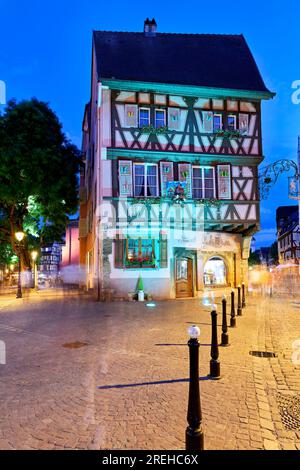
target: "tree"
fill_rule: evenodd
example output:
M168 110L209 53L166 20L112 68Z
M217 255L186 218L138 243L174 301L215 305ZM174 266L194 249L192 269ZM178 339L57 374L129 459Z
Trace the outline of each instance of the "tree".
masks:
M50 108L48 104L33 98L18 103L14 100L9 101L6 108L0 119L0 243L9 243L16 254L20 254L22 266L30 266L31 262L28 248L41 244L60 239L64 233L68 215L76 213L78 206L77 192L78 188L78 179L77 174L80 161L80 152L67 138L62 130L62 126L54 112ZM16 246L15 231L25 231L26 236L20 247Z
M248 261L249 266L258 265L262 264L261 263L260 257L258 253L253 251L252 253L251 251Z
M6 243L1 243L0 241L0 267L2 266L6 266L11 264L15 264L17 261L17 259L13 252L10 244Z

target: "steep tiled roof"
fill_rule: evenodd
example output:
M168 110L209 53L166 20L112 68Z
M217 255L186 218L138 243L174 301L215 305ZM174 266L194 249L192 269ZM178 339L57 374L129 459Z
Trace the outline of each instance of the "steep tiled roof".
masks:
M98 79L113 78L121 80L139 81L231 89L264 92L268 92L254 59L243 35L176 34L158 33L153 37L149 37L142 33L99 31L94 31L93 36L96 54Z

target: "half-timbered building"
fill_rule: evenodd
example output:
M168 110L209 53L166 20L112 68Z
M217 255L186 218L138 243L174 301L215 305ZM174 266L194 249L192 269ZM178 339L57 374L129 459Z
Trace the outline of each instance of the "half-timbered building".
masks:
M157 33L155 21L146 20L142 33L93 31L91 98L85 110L83 125L83 151L85 158L85 168L81 175L81 205L80 228L81 263L87 268L87 285L103 297L109 292L125 297L135 289L139 274L143 278L145 290L156 298L192 297L200 295L205 287L234 286L247 279L247 263L252 235L259 229L258 165L263 161L261 114L261 102L272 98L274 94L267 89L243 35L172 34Z
M278 254L280 263L293 262L299 264L300 258L300 237L299 214L299 209L298 204L294 206L284 206L278 207L276 212L277 232Z

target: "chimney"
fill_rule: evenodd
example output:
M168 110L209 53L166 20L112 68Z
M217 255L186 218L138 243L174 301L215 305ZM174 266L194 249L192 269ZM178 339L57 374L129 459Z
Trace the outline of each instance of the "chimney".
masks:
M146 36L149 33L150 29L150 22L148 17L144 22L144 32Z
M156 36L157 24L154 18L150 21L149 22L149 18L147 18L144 23L144 33L146 37L154 37Z

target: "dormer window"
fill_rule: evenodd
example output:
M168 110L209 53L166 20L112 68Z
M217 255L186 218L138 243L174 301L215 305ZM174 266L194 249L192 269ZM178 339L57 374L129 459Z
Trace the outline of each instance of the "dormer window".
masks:
M140 108L139 111L139 127L148 126L150 125L150 109L148 108Z

